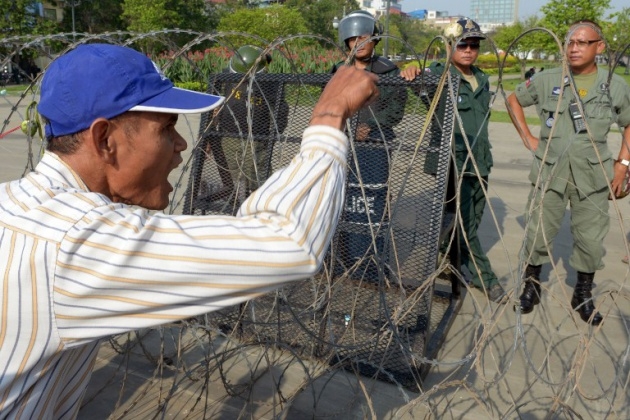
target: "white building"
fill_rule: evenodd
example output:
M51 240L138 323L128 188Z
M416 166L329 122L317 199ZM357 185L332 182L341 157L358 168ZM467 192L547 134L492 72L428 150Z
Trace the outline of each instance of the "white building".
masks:
M389 5L389 10L390 14L402 14L402 8L401 4L402 0L360 0L359 2L361 9L369 12L378 18L380 16L386 14L388 3Z

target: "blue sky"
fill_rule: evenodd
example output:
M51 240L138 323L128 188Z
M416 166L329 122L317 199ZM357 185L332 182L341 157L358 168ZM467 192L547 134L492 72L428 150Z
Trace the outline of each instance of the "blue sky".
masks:
M454 0L403 0L401 3L403 12L410 12L414 10L421 9L444 11L448 11L450 15L468 15L470 12L470 1ZM541 15L539 12L541 6L545 5L550 0L519 0L519 20L535 14ZM624 7L630 7L628 0L611 0L611 9L609 13L620 10Z

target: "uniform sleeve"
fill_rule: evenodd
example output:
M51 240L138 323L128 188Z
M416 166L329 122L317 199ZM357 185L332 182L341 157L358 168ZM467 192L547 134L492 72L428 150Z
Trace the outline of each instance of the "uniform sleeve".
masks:
M617 97L614 104L617 115L617 124L621 127L626 127L630 125L630 86L623 80L619 80L619 89L613 89L613 94Z
M538 103L538 92L537 92L539 83L538 83L536 78L533 78L516 86L514 93L519 103L523 107L527 107Z
M343 203L348 142L344 133L327 126L313 126L305 130L300 152L287 167L275 173L242 205L237 216L199 216L152 214L143 209L116 204L98 207L87 213L61 243L55 276L54 307L59 334L68 346L105 336L183 319L237 304L275 289L285 283L310 277L319 270L337 224Z

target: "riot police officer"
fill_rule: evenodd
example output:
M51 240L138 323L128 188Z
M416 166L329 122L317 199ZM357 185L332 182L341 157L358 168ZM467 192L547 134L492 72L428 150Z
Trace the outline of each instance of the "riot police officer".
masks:
M345 269L351 269L354 276L373 281L378 281L378 266L387 266L384 247L384 238L389 222L387 204L388 181L390 168L388 148L390 143L395 137L394 127L402 120L407 96L406 89L388 86L381 86L379 100L368 109L360 111L349 128L355 141L356 160L351 158L349 164L348 186L343 220L354 227L347 230L340 228L340 250L339 254ZM348 14L340 21L338 29L340 43L344 44L350 55L353 66L383 76L399 76L400 69L391 61L374 53L383 31L380 24L368 11L358 10ZM332 68L333 73L345 63L341 61Z

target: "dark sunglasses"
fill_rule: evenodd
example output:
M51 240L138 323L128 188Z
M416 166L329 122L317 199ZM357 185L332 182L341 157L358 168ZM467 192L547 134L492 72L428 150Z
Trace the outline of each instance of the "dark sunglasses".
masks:
M456 44L456 48L461 51L465 51L469 46L471 50L477 50L481 47L479 42L469 42L471 43L464 42L460 42Z

